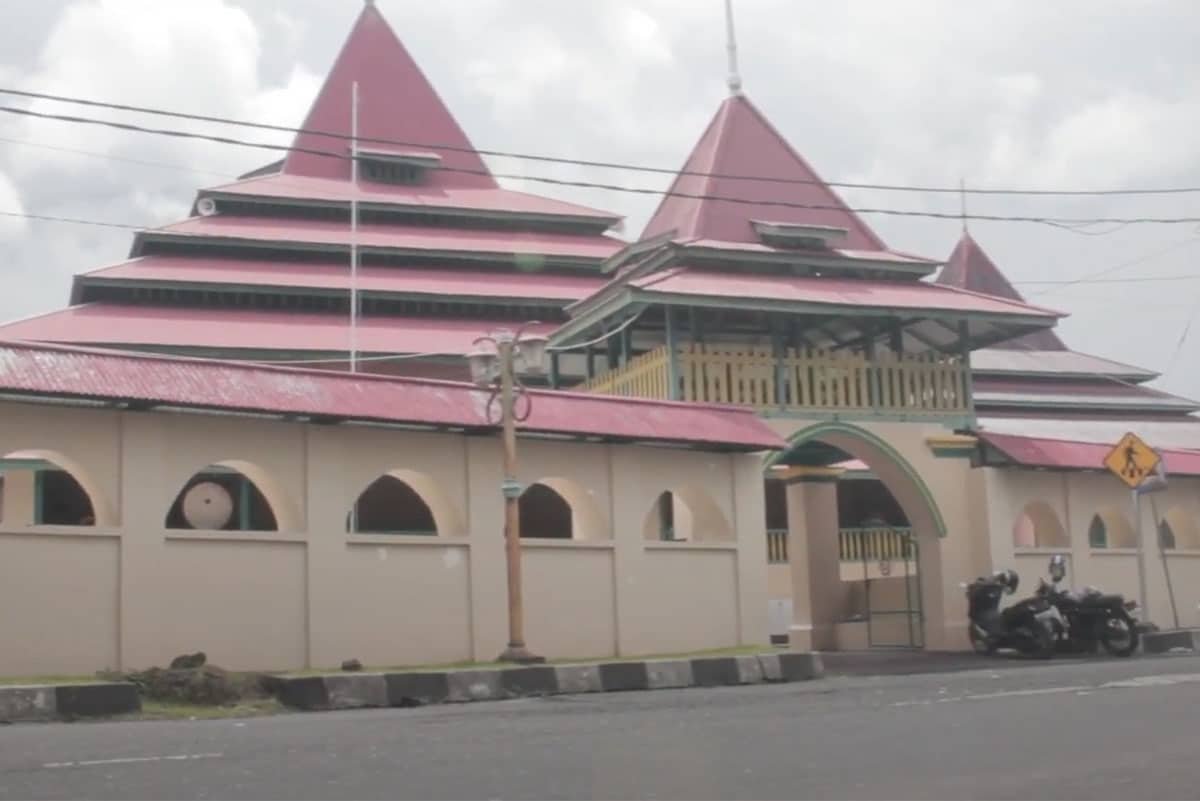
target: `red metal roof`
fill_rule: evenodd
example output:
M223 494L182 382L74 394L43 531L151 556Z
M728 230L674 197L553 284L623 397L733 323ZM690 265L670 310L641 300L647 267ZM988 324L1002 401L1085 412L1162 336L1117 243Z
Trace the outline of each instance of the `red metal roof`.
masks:
M1059 469L1104 470L1103 461L1114 445L1043 438L1027 437L982 432L977 435L983 441L1000 451L1013 461L1023 466ZM1168 474L1196 476L1200 474L1200 452L1185 450L1161 450Z
M436 152L443 166L470 172L433 171L430 178L439 186L496 188L496 182L460 126L374 4L367 3L336 60L302 127L307 130L350 136L352 128L352 84L358 83L358 133L361 138L387 139L412 149ZM303 149L350 154L349 141L313 133L299 133L282 169L287 174L349 180L351 171L350 161L297 151Z
M525 272L503 272L494 270L367 266L358 269L358 289L363 292L424 294L450 296L471 296L520 299L525 298L571 301L585 297L603 285L605 280L596 276ZM148 256L86 273L83 278L148 282L193 283L326 289L348 292L351 287L348 264L339 264L161 256Z
M105 400L149 407L165 405L192 408L472 429L493 429L487 420L487 393L463 383L282 368L206 360L148 356L0 341L0 393ZM531 415L520 429L531 432L625 441L687 444L703 448L757 451L783 448L786 443L749 409L639 400L553 391L532 391Z
M0 339L96 345L187 347L211 349L346 352L350 346L348 317L333 314L185 307L165 307L90 303L0 326ZM365 353L414 353L463 354L469 350L474 339L498 328L512 328L511 322L433 317L365 317L358 322L358 349ZM549 334L556 326L550 323L534 326L539 333Z
M1091 379L1057 380L1050 378L1015 378L981 375L975 375L972 392L979 407L1030 406L1053 407L1067 410L1086 411L1096 409L1188 413L1200 409L1200 403L1142 386L1100 377Z
M358 244L365 248L404 249L449 252L559 256L603 260L622 248L623 242L604 235L586 236L544 232L530 232L387 225L359 225ZM252 217L213 216L193 218L146 232L150 234L166 234L316 245L350 246L350 226L348 222Z
M647 292L715 297L757 299L864 307L925 309L1056 318L1062 313L1013 301L920 281L902 281L867 280L827 277L809 277L756 273L730 273L698 270L686 267L677 267L633 280L630 284Z
M812 254L817 256L830 255L849 261L876 262L889 262L898 264L927 265L934 264L931 260L895 251L866 250L832 247L826 252ZM675 239L676 242L689 248L697 248L750 253L779 253L780 249L758 242L732 242L709 239L697 239L691 240Z
M701 175L679 174L671 191L705 198L666 196L643 233L644 239L676 230L679 239L701 239L748 243L760 242L751 220L845 228L849 233L843 244L850 250L887 251L881 239L845 204L746 97L737 94L724 101L685 164L683 172ZM807 209L769 204L780 202L834 208L830 209ZM760 204L725 202L716 198L764 201ZM791 183L750 180L746 178L788 179Z
M1024 303L1024 299L970 234L964 231L945 266L937 278L937 283ZM1066 346L1054 331L1043 330L994 346L1003 349L1050 351L1066 351Z
M988 348L973 352L971 359L972 370L978 375L1044 375L1057 378L1070 377L1106 377L1117 378L1138 383L1156 378L1159 374L1148 369L1128 365L1104 358L1069 350L1000 349Z
M579 217L617 221L621 219L619 215L553 199L502 188L484 188L449 186L434 184L409 185L360 182L357 186L348 180L335 179L286 174L272 174L248 179L213 188L212 192L253 197L326 201L332 203L348 203L352 198L367 203L425 207L430 209L463 210L554 216Z

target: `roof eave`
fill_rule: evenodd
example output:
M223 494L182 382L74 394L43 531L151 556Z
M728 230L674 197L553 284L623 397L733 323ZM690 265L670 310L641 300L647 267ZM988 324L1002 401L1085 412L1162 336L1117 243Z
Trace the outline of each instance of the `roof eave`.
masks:
M156 230L141 232L135 237L135 251L130 257L142 256L146 244L177 244L183 242L208 247L224 246L290 252L329 253L349 256L351 246L338 243L320 243L289 240L273 240L215 235L197 235L192 233ZM362 254L373 254L393 256L421 256L433 259L454 259L474 261L512 261L526 258L543 260L543 266L555 268L593 268L603 260L599 257L525 252L473 250L448 250L436 248L402 248L372 245L360 245L357 250Z
M805 302L764 298L744 298L661 292L650 289L637 288L632 290L635 297L646 302L680 306L717 306L755 311L773 311L789 313L844 314L852 316L914 318L937 320L978 320L1022 327L1022 333L1029 333L1023 329L1039 330L1052 327L1055 320L1036 315L945 309L930 309Z
M941 266L934 262L895 261L878 259L863 259L831 254L798 250L792 251L780 249L770 252L766 252L737 248L722 248L684 243L678 245L682 257L688 260L726 262L732 261L791 266L796 265L837 272L878 271L893 275L900 274L918 279L932 274Z
M624 218L618 215L559 214L544 212L528 212L500 209L480 209L458 206L441 206L416 203L390 202L364 200L357 203L360 211L392 211L399 210L416 215L429 216L445 216L494 221L509 221L569 224L602 234L619 225ZM350 209L352 202L317 198L299 198L261 194L233 192L220 188L200 190L196 198L209 197L215 200L266 205L332 209Z

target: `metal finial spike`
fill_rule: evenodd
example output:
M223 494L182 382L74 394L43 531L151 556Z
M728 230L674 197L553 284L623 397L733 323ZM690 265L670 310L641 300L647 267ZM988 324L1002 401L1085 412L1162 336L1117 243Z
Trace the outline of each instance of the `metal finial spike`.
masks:
M728 87L733 95L740 95L742 90L742 80L739 69L735 26L733 8L733 0L725 0L726 9L727 41L729 64L729 72L727 80Z
M968 232L968 221L967 198L966 186L964 178L960 178L960 216L962 227L964 233Z

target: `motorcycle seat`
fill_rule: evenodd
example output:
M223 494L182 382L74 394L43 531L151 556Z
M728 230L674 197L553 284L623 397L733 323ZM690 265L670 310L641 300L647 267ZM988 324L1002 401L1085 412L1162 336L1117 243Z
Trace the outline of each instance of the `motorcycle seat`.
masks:
M1102 594L1087 595L1081 600L1085 605L1107 607L1116 605L1118 606L1124 604L1124 597L1118 594Z

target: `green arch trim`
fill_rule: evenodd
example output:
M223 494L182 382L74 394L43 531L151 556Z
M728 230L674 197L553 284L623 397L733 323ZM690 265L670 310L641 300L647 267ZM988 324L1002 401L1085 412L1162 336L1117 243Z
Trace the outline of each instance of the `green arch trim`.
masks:
M767 459L765 467L769 468L779 463L793 449L811 441L819 440L824 436L834 433L852 436L880 450L888 459L892 460L913 483L918 490L932 515L939 539L946 537L947 531L943 516L928 486L908 461L892 446L874 433L859 427L836 421L826 421L803 429L788 437L788 449L774 454Z

